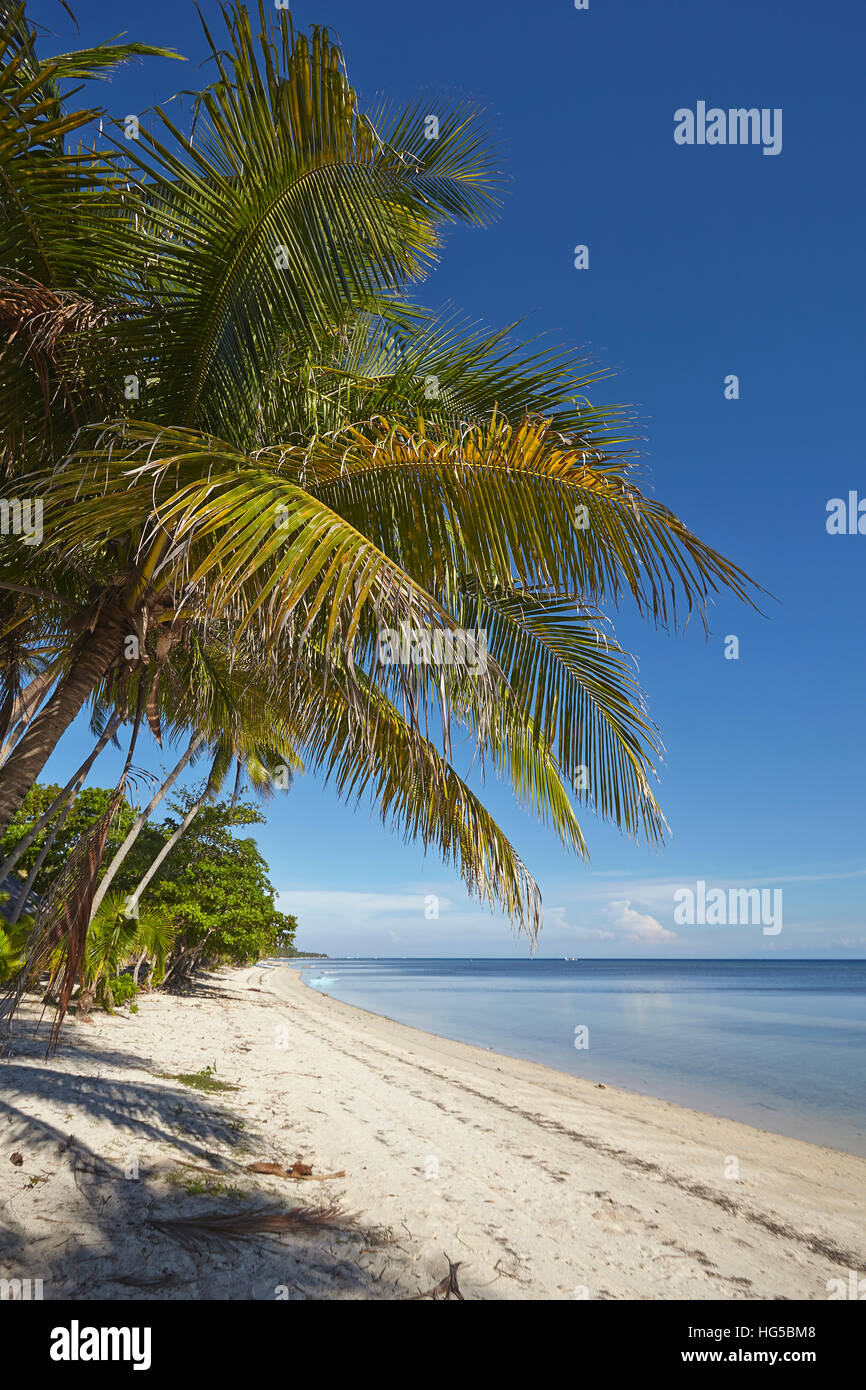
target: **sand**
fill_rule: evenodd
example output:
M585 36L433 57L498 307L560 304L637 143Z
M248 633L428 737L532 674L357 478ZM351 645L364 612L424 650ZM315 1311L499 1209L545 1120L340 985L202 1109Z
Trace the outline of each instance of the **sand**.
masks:
M144 994L137 1013L69 1021L57 1057L44 1061L44 1043L19 1026L12 1056L0 1064L0 1277L41 1279L44 1299L410 1299L429 1294L456 1267L456 1283L465 1299L718 1299L733 1300L828 1299L828 1281L866 1272L866 1160L426 1034L309 990L292 969L259 967L212 973L191 997ZM235 1241L213 1234L158 1230L152 1222L287 1208L330 1205L359 1215L357 1228L305 1230L277 1236L257 1232ZM247 1165L259 1161L311 1166L314 1175L345 1173L322 1182L251 1173ZM166 1077L211 1067L217 1080L238 1088L209 1095Z

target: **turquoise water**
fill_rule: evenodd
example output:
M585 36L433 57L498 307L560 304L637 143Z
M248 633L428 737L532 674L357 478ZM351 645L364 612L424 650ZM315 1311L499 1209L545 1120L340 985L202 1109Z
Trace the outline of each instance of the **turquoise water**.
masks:
M538 958L533 960L336 960L290 963L314 989L424 1030L778 1132L866 1156L866 962L806 961L562 961Z

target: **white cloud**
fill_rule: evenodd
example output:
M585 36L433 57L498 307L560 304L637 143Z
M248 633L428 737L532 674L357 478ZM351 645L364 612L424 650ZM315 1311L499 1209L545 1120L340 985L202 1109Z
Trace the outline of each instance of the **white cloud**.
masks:
M338 921L343 925L366 922L372 919L397 913L420 914L423 918L427 895L422 893L408 894L328 890L304 890L284 889L277 893L277 906L282 911L292 913L307 920ZM439 914L451 906L451 900L439 895Z
M424 891L408 893L341 890L280 889L276 896L279 909L298 918L297 944L303 949L321 950L331 954L392 954L407 950L414 954L472 954L476 950L489 951L501 946L503 955L509 951L512 939L507 922L480 909L438 892L431 886Z
M650 944L673 941L677 939L676 934L664 928L658 920L650 915L641 913L632 908L630 899L619 899L611 902L608 906L606 915L618 932L624 934L626 940L633 943Z

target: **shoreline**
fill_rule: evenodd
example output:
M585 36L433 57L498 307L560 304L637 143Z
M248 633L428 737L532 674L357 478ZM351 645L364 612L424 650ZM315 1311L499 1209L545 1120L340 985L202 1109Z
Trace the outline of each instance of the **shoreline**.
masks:
M824 1141L820 1133L821 1122L808 1111L789 1112L784 1120L785 1128L767 1128L744 1112L748 1107L740 1103L740 1114L726 1113L721 1107L732 1107L729 1098L733 1091L726 1092L725 1097L710 1103L720 1108L705 1109L706 1102L695 1103L685 1094L667 1097L652 1089L644 1090L628 1083L603 1080L600 1089L609 1089L625 1095L671 1105L698 1115L744 1126L759 1132L858 1158L866 1163L866 1150L859 1152L857 1148ZM373 1018L382 1018L400 1026L448 1042L459 1043L482 1054L489 1053L505 1058L509 1062L525 1062L557 1075L598 1087L599 1082L551 1062L539 1061L478 1042L472 1043L445 1033L439 1033L370 1009L361 1004L343 1000L312 987L301 975L300 969L292 969L304 986L321 997L330 997ZM260 968L291 964L288 960L260 961ZM847 1135L863 1145L864 1137L858 1130L854 1136ZM334 958L337 967L342 963L339 958Z
M297 970L264 965L220 970L190 996L143 995L138 1016L99 1016L92 1025L71 1021L56 1059L43 1063L44 1042L22 1029L0 1075L9 1117L0 1127L0 1205L10 1229L0 1249L0 1276L44 1278L46 1298L218 1298L411 1299L426 1294L458 1262L460 1287L466 1299L826 1299L828 1282L866 1269L866 1160L429 1033L306 988ZM361 1212L365 1230L389 1233L384 1244L357 1238L349 1231L255 1238L191 1252L149 1223L171 1217L204 1219L249 1208L251 1204L283 1211L294 1203L337 1203L345 1212ZM252 1162L311 1165L315 1177L303 1182L248 1171ZM203 1095L172 1078L206 1068L234 1090ZM140 1178L123 1177L135 1153Z

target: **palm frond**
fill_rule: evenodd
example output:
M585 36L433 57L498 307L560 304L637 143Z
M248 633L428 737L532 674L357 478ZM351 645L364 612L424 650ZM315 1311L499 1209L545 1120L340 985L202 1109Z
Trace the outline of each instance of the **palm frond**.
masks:
M385 140L359 109L358 97L345 76L343 57L326 30L314 29L310 37L295 34L288 13L259 10L263 29L256 39L248 11L242 6L223 12L229 32L226 51L206 31L217 76L198 97L194 137L187 137L159 107L156 118L163 138L143 128L135 149L116 143L138 172L136 188L146 212L138 242L142 262L152 264L151 286L171 308L171 336L158 337L162 357L157 397L160 417L207 429L224 428L228 416L234 420L234 442L249 442L258 380L270 370L284 340L313 343L318 330L339 326L354 309L370 308L420 273L436 251L438 226L450 219L478 220L491 204L493 181L477 111L442 112L442 136L422 151L406 117L396 123ZM155 352L143 339L141 355Z
M195 1251L214 1243L220 1245L261 1236L312 1234L322 1231L360 1234L363 1229L360 1224L358 1214L348 1212L337 1203L319 1207L296 1206L284 1211L263 1207L239 1212L210 1214L182 1217L163 1217L151 1219L147 1224L159 1233L179 1242L184 1248Z

